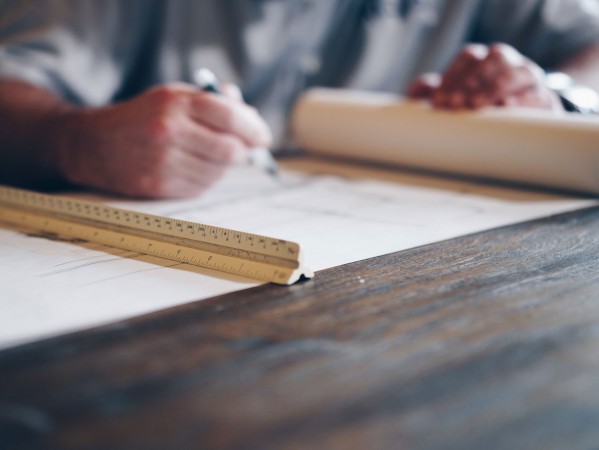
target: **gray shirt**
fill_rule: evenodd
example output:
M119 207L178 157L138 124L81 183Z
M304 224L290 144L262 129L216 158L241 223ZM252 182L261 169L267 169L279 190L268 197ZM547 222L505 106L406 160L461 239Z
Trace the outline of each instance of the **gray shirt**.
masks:
M599 0L7 0L0 0L0 77L20 79L48 88L71 102L84 105L101 105L129 98L156 84L176 80L190 81L193 71L201 67L211 68L220 79L240 84L247 101L258 107L277 134L283 130L288 110L302 89L316 85L402 92L412 78L424 71L442 71L465 42L505 42L511 44L544 67L550 67L583 47L599 40Z

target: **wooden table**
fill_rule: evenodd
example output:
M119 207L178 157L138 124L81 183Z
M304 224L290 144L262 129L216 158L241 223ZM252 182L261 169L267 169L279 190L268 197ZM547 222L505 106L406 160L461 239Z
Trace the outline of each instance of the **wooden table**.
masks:
M266 286L190 304L133 319L0 352L0 448L155 448L332 449L427 448L591 449L599 447L599 211L598 207L468 236L322 271L313 280L289 287Z

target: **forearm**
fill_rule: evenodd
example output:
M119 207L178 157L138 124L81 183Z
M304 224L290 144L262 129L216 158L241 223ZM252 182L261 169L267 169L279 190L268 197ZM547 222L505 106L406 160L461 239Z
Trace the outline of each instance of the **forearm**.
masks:
M559 66L559 70L568 74L578 82L588 86L599 92L599 42L587 48L568 59Z
M67 112L75 108L50 92L35 86L15 81L3 80L0 84L0 183L4 183L39 189L63 186L67 184L61 172L61 142L67 134L66 123L61 120Z

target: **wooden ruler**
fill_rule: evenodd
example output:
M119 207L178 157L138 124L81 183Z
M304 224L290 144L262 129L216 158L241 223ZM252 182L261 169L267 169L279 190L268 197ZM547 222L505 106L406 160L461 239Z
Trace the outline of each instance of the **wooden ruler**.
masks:
M312 272L302 264L301 250L298 243L187 221L111 207L98 203L0 186L0 222L42 231L61 238L76 239L128 250L267 282L282 284L292 284L302 276L313 277Z

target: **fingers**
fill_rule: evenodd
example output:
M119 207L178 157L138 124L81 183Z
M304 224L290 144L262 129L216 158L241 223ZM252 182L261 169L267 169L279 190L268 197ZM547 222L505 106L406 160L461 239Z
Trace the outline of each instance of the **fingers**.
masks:
M146 175L138 183L137 190L150 196L162 198L196 195L202 192L221 176L227 165L247 162L251 146L270 144L270 134L269 129L254 109L236 99L235 89L229 90L231 98L210 93L179 89L181 96L176 107L164 108L168 113L159 123L158 130L150 133L158 147L154 151L158 156L149 169L142 171Z
M264 146L270 146L272 142L272 135L268 126L255 109L241 101L241 93L238 87L229 83L222 86L224 95L217 95L213 93L200 91L192 85L181 83L172 83L174 84L160 86L152 89L148 92L152 109L159 109L164 116L180 118L186 116L205 127L237 137L249 147Z
M449 92L468 84L473 81L471 76L478 71L481 64L488 57L489 51L486 46L478 44L471 44L464 47L443 75L441 85L442 90ZM471 87L473 88L478 87L478 84Z
M212 163L220 165L237 164L241 164L247 162L249 155L250 148L247 144L235 135L225 132L216 130L195 121L187 117L180 117L178 127L172 137L172 141L176 146L189 154Z
M489 106L499 106L518 105L552 109L554 104L544 85L542 69L510 46L505 44L495 44L490 46L478 45L468 45L461 51L441 78L439 86L431 92L426 93L426 86L414 85L415 93L424 92L435 107L446 109L478 109Z
M191 96L190 101L189 116L199 124L206 126L220 132L229 134L238 138L249 147L266 146L271 145L272 139L270 129L254 108L229 97L214 95L209 93L199 92Z
M169 164L175 166L175 161L182 165L183 157L172 158L171 154L184 154L188 160L185 167L180 168L182 172L189 172L188 167L195 167L191 177L174 176L175 170L165 172L157 170L160 176L149 170L149 186L141 190L151 193L155 196L173 196L177 186L179 190L187 192L196 184L201 189L203 182L210 181L210 173L220 173L228 165L248 162L250 147L270 145L272 139L269 128L260 117L255 109L240 101L241 97L239 89L232 85L226 85L227 96L199 91L188 85L170 85L155 89L165 91L157 97L169 99L171 104L158 109L164 112L160 120L153 120L157 129L149 132L160 149L158 161L153 164L156 169ZM200 178L194 182L194 173L202 174ZM202 166L203 171L197 168L198 164ZM168 182L164 182L165 173ZM160 187L156 188L156 182Z
M440 108L457 109L468 107L470 102L469 100L475 96L474 94L481 89L481 81L478 75L481 64L488 55L488 50L485 45L472 44L463 48L448 69L443 75L439 89L433 94L432 99L433 105Z
M176 148L170 151L160 167L160 170L147 177L141 191L146 195L156 198L181 198L199 195L209 189L224 173L226 166L198 158L186 152Z
M440 87L441 81L441 76L436 73L428 73L420 76L413 81L408 88L407 92L407 96L414 99L430 99L436 90Z
M498 101L520 91L524 91L534 86L537 81L531 69L534 65L530 62L522 55L510 46L503 44L497 44L490 47L489 54L484 63L489 69L489 73L485 75L491 91L496 96L495 100Z
M127 177L119 188L120 192L126 195L144 198L180 198L198 195L204 192L222 176L226 166L220 165L194 157L178 148L174 147L163 152L163 157L160 165L155 165L145 170L136 167L129 172Z

